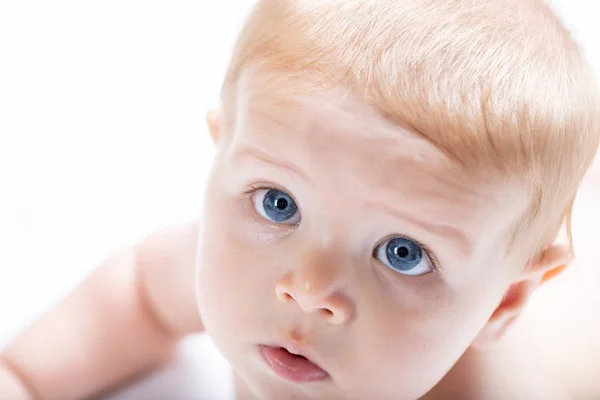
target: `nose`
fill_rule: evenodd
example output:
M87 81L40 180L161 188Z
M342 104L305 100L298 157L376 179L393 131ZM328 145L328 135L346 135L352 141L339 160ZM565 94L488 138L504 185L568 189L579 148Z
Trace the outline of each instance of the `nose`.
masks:
M297 268L283 275L276 285L275 292L279 301L288 304L295 304L305 312L318 314L330 324L339 325L348 323L353 319L355 311L354 304L346 293L341 289L340 267L327 262L326 256L313 255L305 258Z

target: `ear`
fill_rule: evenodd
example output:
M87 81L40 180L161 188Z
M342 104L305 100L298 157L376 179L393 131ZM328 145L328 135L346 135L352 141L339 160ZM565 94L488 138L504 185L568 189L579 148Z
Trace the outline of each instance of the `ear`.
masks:
M220 138L221 120L221 112L218 110L212 110L207 113L207 123L209 130L211 136L214 143L217 144Z
M535 290L542 284L555 277L563 271L572 261L573 253L571 247L554 244L541 252L529 262L520 275L509 287L502 300L473 344L476 348L486 347L503 337L506 332L522 313Z

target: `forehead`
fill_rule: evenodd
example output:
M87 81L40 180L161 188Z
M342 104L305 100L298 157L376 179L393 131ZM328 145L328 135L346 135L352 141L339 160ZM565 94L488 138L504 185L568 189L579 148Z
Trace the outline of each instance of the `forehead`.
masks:
M505 228L525 209L526 196L515 183L501 179L475 180L455 162L423 137L386 119L343 86L327 90L280 76L260 76L248 74L242 77L238 90L235 139L235 152L242 152L250 148L267 154L269 159L281 165L288 165L306 175L311 182L322 191L361 203L370 202L401 208L442 225L457 226L469 236L475 237L492 224L498 230Z
M460 170L459 166L433 145L422 137L386 119L344 87L338 86L329 90L279 74L270 76L256 73L243 75L238 93L236 118L239 138L272 147L295 143L287 149L315 161L328 161L328 170L333 171L339 168L347 172L352 171L361 176L369 177L369 181L385 181L387 185L392 174L397 178L404 172L408 171L432 178L446 175L445 181L453 181L457 184L466 177ZM428 168L419 168L426 164Z

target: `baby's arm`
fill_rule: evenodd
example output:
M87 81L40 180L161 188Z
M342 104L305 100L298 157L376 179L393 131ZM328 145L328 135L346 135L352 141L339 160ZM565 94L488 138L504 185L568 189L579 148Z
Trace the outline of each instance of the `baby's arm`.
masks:
M151 236L137 247L123 251L104 263L53 309L12 341L0 354L0 383L4 397L9 389L16 393L24 388L36 399L80 399L101 392L151 369L168 359L178 339L187 334L200 331L202 327L196 307L194 288L194 266L197 223L186 227L167 231Z

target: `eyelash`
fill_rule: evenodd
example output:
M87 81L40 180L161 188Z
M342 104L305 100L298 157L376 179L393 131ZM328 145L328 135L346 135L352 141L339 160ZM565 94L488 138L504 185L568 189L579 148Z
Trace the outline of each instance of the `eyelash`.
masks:
M276 190L283 191L287 193L283 188L272 185L256 183L248 185L248 189L243 192L244 197L245 196L249 196L260 190ZM294 197L290 195L292 198Z
M376 251L377 246L382 243L395 237L400 237L414 242L422 248L429 258L432 264L435 273L440 270L440 263L435 255L428 246L416 240L411 238L404 235L397 235L388 237L383 240L375 247L374 251ZM260 190L278 190L287 192L283 188L272 185L257 183L248 185L248 189L244 193L245 196L249 196L256 192Z
M249 195L259 190L280 190L272 186L261 184L250 184L247 189L244 193L245 195Z
M415 241L418 245L422 247L423 251L426 253L430 260L431 261L434 272L438 272L440 269L440 264L437 258L433 252L431 251L429 247L419 242Z

